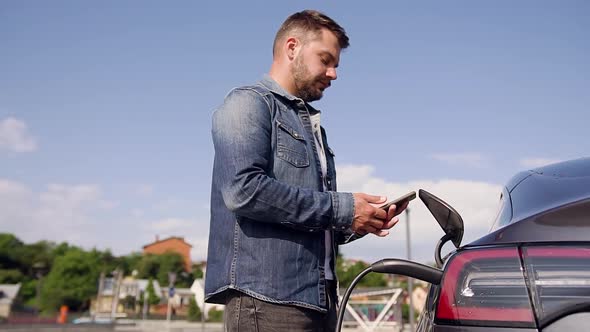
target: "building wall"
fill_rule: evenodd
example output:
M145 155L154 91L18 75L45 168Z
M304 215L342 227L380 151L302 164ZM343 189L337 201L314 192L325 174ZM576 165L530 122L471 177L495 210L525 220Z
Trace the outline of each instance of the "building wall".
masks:
M8 303L4 304L0 304L0 317L2 317L7 318L10 314L10 304L6 304Z
M179 238L171 238L155 242L144 247L144 254L163 254L169 251L175 252L179 254L183 257L185 264L185 270L190 273L191 269L191 265L190 252L191 248L183 239Z

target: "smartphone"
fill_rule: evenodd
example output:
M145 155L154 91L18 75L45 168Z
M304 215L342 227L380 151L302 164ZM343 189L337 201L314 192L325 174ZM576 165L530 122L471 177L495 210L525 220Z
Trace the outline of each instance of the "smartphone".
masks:
M388 202L380 207L382 209L386 211L388 210L390 206L394 204L395 204L397 208L408 202L416 198L416 191L412 191L394 200Z

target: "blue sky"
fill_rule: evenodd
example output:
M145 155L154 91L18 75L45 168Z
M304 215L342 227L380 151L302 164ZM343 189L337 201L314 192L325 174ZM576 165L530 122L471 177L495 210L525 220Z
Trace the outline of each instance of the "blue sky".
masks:
M185 236L194 246L193 259L204 259L208 229L210 181L213 153L210 135L211 115L230 88L255 81L270 69L273 36L284 19L293 12L308 8L320 9L346 28L352 45L342 54L338 79L315 106L323 110L322 120L337 158L340 190L399 196L409 190L427 188L455 205L466 221L466 235L476 238L489 228L501 185L518 171L538 165L588 155L590 104L590 4L586 1L445 1L348 3L304 1L289 3L250 2L60 1L2 1L0 8L0 230L12 232L27 242L45 239L70 242L86 247L111 248L117 255L137 251L156 236ZM370 260L405 255L402 224L397 233L386 239L360 241L343 250L346 256ZM438 234L432 220L416 201L412 223L414 258L429 261Z

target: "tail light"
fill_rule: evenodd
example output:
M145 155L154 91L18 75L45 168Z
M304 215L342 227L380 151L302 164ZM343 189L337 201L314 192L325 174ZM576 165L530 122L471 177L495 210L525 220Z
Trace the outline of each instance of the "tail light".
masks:
M566 246L553 246L549 247L523 247L523 261L529 280L535 313L541 325L567 314L575 312L579 309L585 309L590 303L590 248L586 248Z
M458 325L490 326L511 326L534 327L535 323L524 276L522 272L519 253L517 248L503 248L498 249L467 250L456 255L449 261L446 273L443 280L436 316L438 323Z
M454 325L510 327L536 327L537 323L542 326L556 318L590 302L590 248L555 246L527 246L521 247L490 248L460 251L448 263L441 287L436 314L436 324L450 324Z

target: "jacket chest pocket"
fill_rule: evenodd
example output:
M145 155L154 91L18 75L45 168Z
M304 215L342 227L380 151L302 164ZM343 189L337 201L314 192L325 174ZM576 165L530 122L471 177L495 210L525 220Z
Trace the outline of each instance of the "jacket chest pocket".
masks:
M276 131L277 135L277 157L291 164L296 167L307 167L310 163L309 156L307 150L307 142L303 134L294 129L292 126L285 122L277 119L276 121L277 129Z

